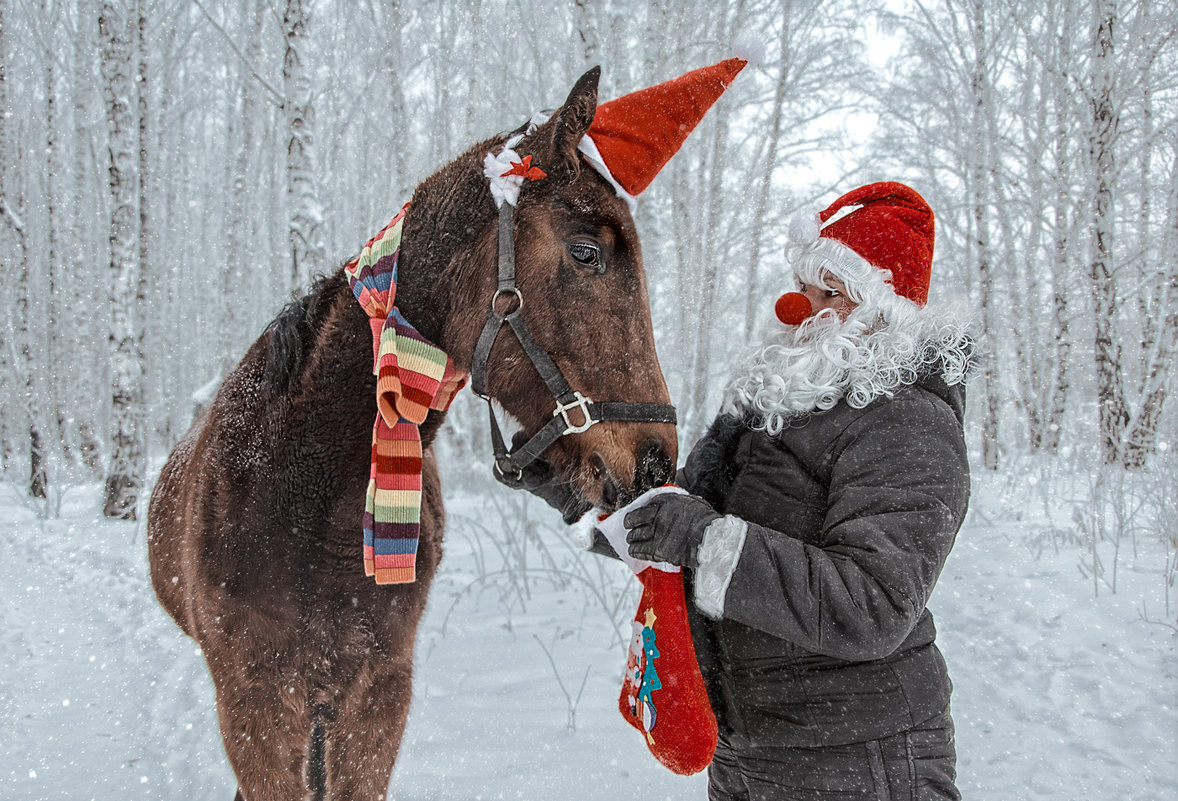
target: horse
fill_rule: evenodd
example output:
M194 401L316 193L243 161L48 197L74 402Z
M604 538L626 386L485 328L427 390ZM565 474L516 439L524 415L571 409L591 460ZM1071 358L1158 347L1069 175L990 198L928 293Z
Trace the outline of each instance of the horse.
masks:
M415 635L442 552L444 513L434 443L446 413L432 409L421 425L421 515L415 582L377 585L362 568L361 534L376 412L372 329L342 269L318 279L267 327L171 452L152 494L147 515L151 582L160 602L181 629L198 643L213 680L222 741L238 782L237 799L378 799L386 794L410 710ZM581 76L560 108L516 145L548 173L544 180L526 184L505 227L483 177L483 156L505 144L505 133L478 143L418 185L407 208L397 270L396 306L421 335L445 351L458 371L475 372L484 393L518 421L525 435L550 430L554 416L572 422L555 436L542 437L543 461L586 500L609 512L671 477L676 457L674 418L635 415L592 421L586 398L618 399L651 408L668 408L669 394L656 356L641 250L630 209L601 176L582 162L576 148L595 117L599 68ZM552 407L552 375L541 375L542 355L581 399ZM529 336L498 336L499 326L512 314L525 321ZM513 285L504 285L503 232L514 250Z

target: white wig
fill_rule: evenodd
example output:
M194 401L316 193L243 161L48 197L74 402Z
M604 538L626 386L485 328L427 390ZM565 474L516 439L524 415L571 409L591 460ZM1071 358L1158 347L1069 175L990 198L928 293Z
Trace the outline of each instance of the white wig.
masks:
M889 272L877 268L840 243L822 237L807 247L794 249L789 255L798 282L832 289L826 278L835 277L844 283L848 298L858 304L843 322L828 308L797 325L779 328L747 358L725 390L721 412L750 418L754 426L774 437L792 421L832 408L841 398L854 408L862 408L881 396L892 396L898 388L915 383L920 376L939 371L949 385L965 382L971 369L973 342L965 327L947 314L932 311L892 292Z

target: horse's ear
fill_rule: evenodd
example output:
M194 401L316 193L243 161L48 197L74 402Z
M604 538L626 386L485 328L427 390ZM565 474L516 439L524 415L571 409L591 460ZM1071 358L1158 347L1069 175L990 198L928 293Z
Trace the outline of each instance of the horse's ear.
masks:
M570 92L564 104L553 117L552 143L552 155L568 164L573 165L577 164L577 148L593 121L597 106L597 92L601 71L600 66L594 66L580 77Z

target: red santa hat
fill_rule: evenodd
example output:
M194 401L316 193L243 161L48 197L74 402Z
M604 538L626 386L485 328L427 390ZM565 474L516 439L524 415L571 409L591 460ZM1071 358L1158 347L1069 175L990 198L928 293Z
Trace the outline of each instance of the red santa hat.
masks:
M617 192L634 210L637 195L642 192L681 146L689 134L748 62L745 58L731 58L708 67L701 68L655 86L634 92L598 106L592 124L577 147L584 158ZM524 129L508 138L499 152L485 154L484 169L495 203L516 205L523 180L540 180L546 175L540 168L525 162L513 149L521 140L550 118L550 112L537 112Z
M714 65L694 70L679 77L626 95L598 106L588 134L600 157L601 164L594 163L593 157L582 148L587 160L598 170L606 169L605 177L632 197L640 194L682 145L687 137L748 62L742 58L730 58Z
M860 260L889 273L892 292L921 306L927 302L934 241L934 215L926 202L914 189L896 182L878 182L861 187L844 195L818 214L812 223L796 218L790 224L789 237L793 243L830 257L830 273L844 282L855 279L846 266ZM785 324L796 325L810 315L808 300L804 305L797 301L801 293L788 293L777 300L777 315Z

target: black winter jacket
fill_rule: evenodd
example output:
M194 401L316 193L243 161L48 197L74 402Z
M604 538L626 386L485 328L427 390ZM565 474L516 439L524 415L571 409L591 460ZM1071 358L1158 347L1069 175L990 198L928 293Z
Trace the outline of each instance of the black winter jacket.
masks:
M939 376L928 376L858 410L840 401L832 410L803 418L773 438L731 417L719 417L691 453L677 480L689 491L706 499L721 513L743 519L748 525L745 542L725 595L722 620L707 620L689 603L693 635L714 708L732 745L822 746L864 741L900 732L935 715L948 705L951 687L926 604L965 515L969 493L969 476L963 432L964 386L947 386Z

